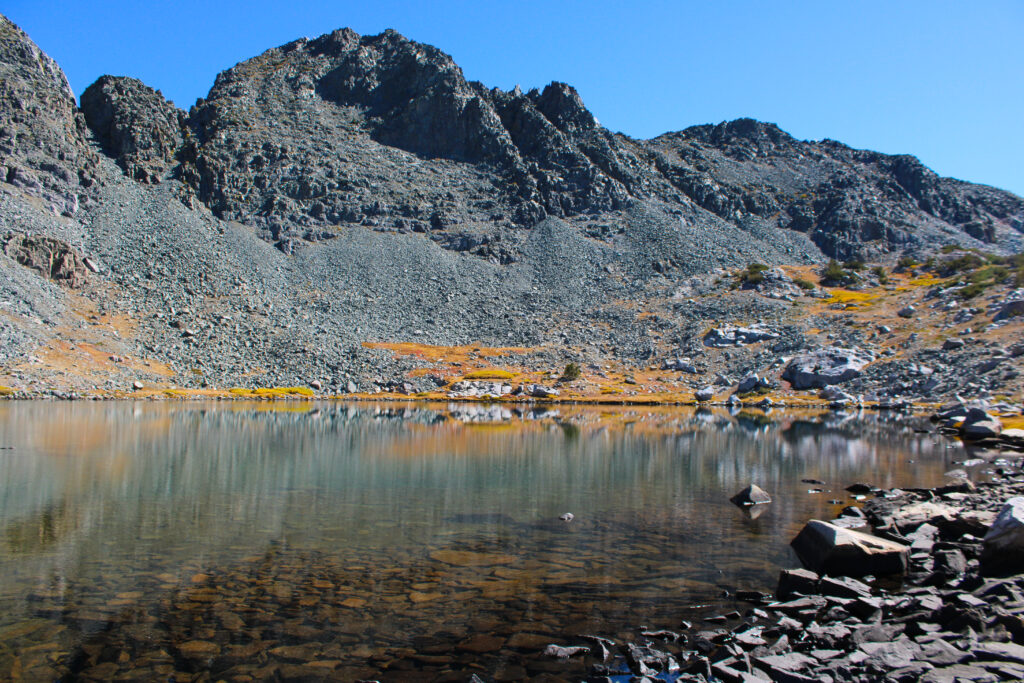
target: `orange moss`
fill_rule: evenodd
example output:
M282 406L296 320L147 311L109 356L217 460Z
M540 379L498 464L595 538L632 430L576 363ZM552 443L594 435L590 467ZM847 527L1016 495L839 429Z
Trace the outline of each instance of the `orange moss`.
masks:
M362 342L365 348L388 350L399 356L412 356L432 362L444 361L451 362L464 362L479 357L496 357L528 353L530 349L523 347L488 347L476 345L450 346L439 346L409 342L388 343L384 342Z

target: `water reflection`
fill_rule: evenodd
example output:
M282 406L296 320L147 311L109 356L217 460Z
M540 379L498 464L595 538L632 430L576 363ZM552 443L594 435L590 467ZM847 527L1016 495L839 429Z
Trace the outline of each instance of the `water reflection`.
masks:
M722 588L770 588L779 567L796 565L786 543L808 517L833 517L848 499L841 487L855 480L884 486L937 484L962 451L913 430L920 423L893 416L791 416L662 409L514 409L506 406L329 404L68 404L0 403L0 454L0 675L33 678L191 675L204 670L226 678L252 676L465 680L472 670L505 679L539 676L553 667L537 655L546 643L584 632L614 633L643 624L673 628L681 617L736 606L720 597ZM728 503L729 496L753 481L769 491L776 501L752 517ZM827 482L822 493L808 493L807 477ZM565 511L576 515L570 524L557 519Z

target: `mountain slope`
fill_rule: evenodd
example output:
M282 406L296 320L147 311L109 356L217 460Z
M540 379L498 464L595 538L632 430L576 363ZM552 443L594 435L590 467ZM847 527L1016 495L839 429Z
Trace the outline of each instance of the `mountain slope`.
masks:
M434 386L426 363L362 345L371 342L521 347L523 366L558 368L571 360L639 366L666 356L704 354L701 338L711 324L768 321L787 331L777 353L799 349L812 329L855 343L867 335L809 315L814 306L791 283L786 293L730 289L730 271L754 262L808 267L830 256L890 259L952 243L1002 253L1019 250L1024 236L1024 201L1004 191L938 177L914 159L854 150L835 142L799 142L773 125L745 119L637 140L603 129L570 86L554 82L542 90L505 92L468 81L447 54L389 31L369 38L344 30L274 48L219 75L208 96L186 113L134 78L103 76L84 92L78 108L60 69L6 18L0 25L0 248L0 300L9 303L0 319L0 371L15 385L122 388L133 378L163 385L220 387L303 383L316 376L332 387ZM739 373L775 362L766 348L719 355L706 371Z

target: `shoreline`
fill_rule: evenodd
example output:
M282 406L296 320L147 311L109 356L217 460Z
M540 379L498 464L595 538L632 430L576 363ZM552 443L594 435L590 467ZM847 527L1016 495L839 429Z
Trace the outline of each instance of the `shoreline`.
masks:
M733 683L827 681L991 681L1024 679L1024 545L1009 552L985 536L994 524L1003 530L1006 501L1024 495L1024 461L993 455L988 481L973 483L962 470L950 472L950 485L928 488L879 489L852 483L846 491L870 491L874 498L852 503L831 523L899 544L905 554L906 572L899 576L867 575L856 569L857 558L845 558L845 571L817 572L804 568L782 569L777 586L758 591L735 591L735 610L703 618L695 624L683 620L678 631L636 629L634 642L587 636L567 647L551 644L544 654L560 660L583 656L593 661L587 681L651 680L661 677L681 681L723 681Z

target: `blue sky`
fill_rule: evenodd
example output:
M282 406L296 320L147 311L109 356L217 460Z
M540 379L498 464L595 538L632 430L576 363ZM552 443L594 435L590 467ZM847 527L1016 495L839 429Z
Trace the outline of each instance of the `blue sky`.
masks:
M197 1L3 0L0 9L63 66L77 94L103 73L138 77L185 109L206 93L219 70L300 36L312 37L346 25L365 35L392 28L413 39L435 45L453 56L470 79L506 89L540 87L555 79L573 84L599 120L610 129L643 138L697 124L749 117L774 122L800 139L832 138L858 148L913 154L941 174L1024 192L1024 2L1017 0L965 2L904 0L900 1L728 2L573 0L493 2L375 0L359 2Z

